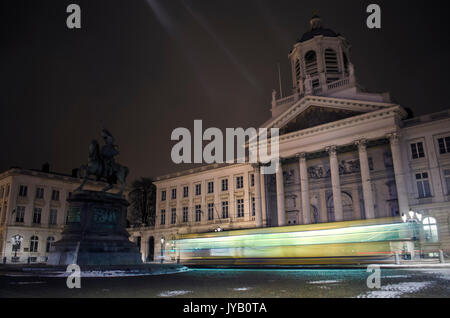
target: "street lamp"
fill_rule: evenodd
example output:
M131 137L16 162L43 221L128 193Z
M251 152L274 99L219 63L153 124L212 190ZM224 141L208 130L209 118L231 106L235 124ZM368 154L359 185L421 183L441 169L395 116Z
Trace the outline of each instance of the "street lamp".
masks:
M17 258L17 251L20 250L20 247L23 240L23 237L18 234L17 234L11 238L12 243L14 252L15 252L14 256L14 260L18 259Z
M165 239L163 236L161 239L161 265L164 261L164 247Z

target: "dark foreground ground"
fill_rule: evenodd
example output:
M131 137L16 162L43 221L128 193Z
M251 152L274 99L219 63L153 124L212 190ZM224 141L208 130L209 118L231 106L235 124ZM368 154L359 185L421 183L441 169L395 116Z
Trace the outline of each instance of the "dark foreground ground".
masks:
M0 273L0 297L148 297L153 298L164 297L213 298L272 298L281 297L292 298L317 297L450 297L450 268L441 269L381 269L381 289L368 289L366 282L370 274L364 269L321 269L281 270L269 269L265 270L217 269L197 269L179 273L163 275L124 277L113 277L81 278L81 289L67 289L65 277L31 277L23 273Z

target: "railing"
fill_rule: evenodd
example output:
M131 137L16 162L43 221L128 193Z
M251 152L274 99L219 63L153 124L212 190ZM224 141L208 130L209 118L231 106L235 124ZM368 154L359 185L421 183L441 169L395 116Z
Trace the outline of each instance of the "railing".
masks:
M286 97L276 101L276 105L278 106L282 106L282 105L294 103L295 99L295 96L297 95L292 95L287 97Z
M350 81L349 82L349 78L345 78L334 82L332 82L327 85L328 89L329 90L330 90L341 87L349 85Z

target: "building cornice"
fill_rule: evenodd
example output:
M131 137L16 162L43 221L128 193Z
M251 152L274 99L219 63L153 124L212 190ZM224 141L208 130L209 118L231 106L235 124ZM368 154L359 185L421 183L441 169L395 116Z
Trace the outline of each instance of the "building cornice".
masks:
M331 97L313 96L308 96L304 97L290 107L285 111L271 121L265 124L263 128L281 128L296 116L306 109L310 106L317 106L365 112L371 112L386 108L390 108L397 105L401 110L401 117L405 117L407 114L399 105L388 103L372 102Z

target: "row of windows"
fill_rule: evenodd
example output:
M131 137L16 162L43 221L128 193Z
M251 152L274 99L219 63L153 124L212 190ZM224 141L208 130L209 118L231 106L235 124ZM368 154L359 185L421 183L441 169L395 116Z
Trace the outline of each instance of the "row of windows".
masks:
M416 159L425 158L426 156L424 148L424 144L425 143L421 142L410 143L411 151L411 155L412 159ZM446 137L438 138L437 140L439 148L439 153L441 154L445 154L450 153L450 136Z
M16 215L15 219L16 223L24 223L25 215L25 207L23 206L17 206L15 213ZM37 208L37 207L33 209L33 216L32 220L33 224L41 224L42 208ZM49 225L55 225L57 224L57 220L58 210L56 209L50 209L49 218Z
M236 179L236 189L242 189L244 186L244 177L239 175ZM228 191L229 187L228 186L228 179L221 179L221 192ZM214 193L214 181L209 181L207 184L207 193L210 194ZM202 195L202 184L195 184L195 195L198 196ZM185 198L189 197L189 187L184 185L183 190L183 197ZM161 201L167 201L167 195L166 190L161 190ZM171 199L173 200L177 198L177 189L171 189ZM255 184L255 177L253 173L250 178L252 188Z
M229 201L221 201L221 211L220 215L216 208L214 203L207 203L207 217L209 221L215 220L215 215L223 219L229 219ZM244 206L244 199L238 199L236 202L237 217L242 219L245 215ZM195 222L202 222L203 211L201 205L195 205L194 212ZM182 207L182 223L189 223L189 207ZM177 209L172 207L170 218L170 224L173 225L177 223ZM160 225L166 225L166 210L162 209L160 212ZM256 198L252 197L251 202L251 206L252 216L255 216L256 209L255 204L255 199Z
M28 193L28 186L24 185L20 185L19 188L19 196L22 197L27 197ZM44 188L40 187L38 187L36 188L35 197L37 199L43 199L44 197ZM58 190L52 190L51 200L54 201L59 201L60 197L60 191Z
M39 242L39 238L36 236L32 236L30 239L29 253L30 252L38 252ZM50 249L55 240L56 239L52 236L51 236L47 238L46 247L46 251L47 253L50 252ZM16 252L20 251L21 246L21 242L20 241L15 244L12 244L12 252Z

